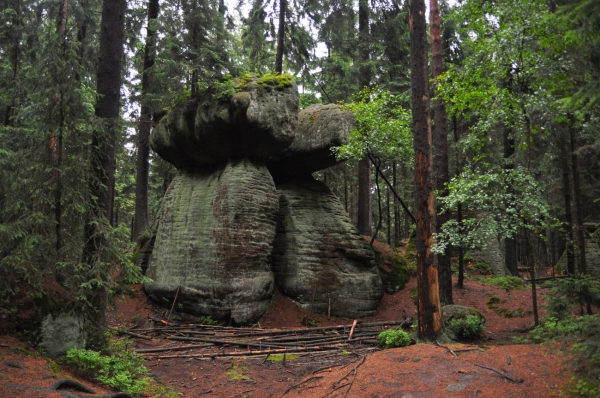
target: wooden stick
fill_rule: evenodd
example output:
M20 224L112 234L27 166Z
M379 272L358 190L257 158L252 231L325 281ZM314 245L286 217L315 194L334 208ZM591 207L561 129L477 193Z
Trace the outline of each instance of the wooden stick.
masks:
M210 358L236 356L251 356L269 354L276 354L304 352L331 351L335 351L339 350L339 347L322 346L320 347L310 347L306 348L302 347L293 348L260 350L217 353L191 354L173 355L155 356L151 358L158 359L188 358Z
M302 381L301 382L294 385L287 389L282 395L282 397L295 388L296 388L303 384L320 379L321 379L325 376L312 376L307 379Z
M519 384L524 382L524 380L522 379L514 379L507 375L493 368L482 365L474 364L474 365L494 372L505 378L511 382Z
M349 385L350 384L351 384L349 381L348 383L340 385L341 386L336 387L331 391L324 395L322 398L324 398L331 394L337 390Z
M212 344L197 344L199 345L178 346L170 347L166 347L147 349L140 349L134 351L137 353L153 353L157 352L174 351L179 351L196 348L201 348L215 346Z
M328 297L328 320L331 320L331 297Z
M353 322L349 335L347 340L350 341L354 332L355 327L356 327L357 322L356 318Z
M167 324L166 322L167 326L169 322L175 305L178 295L178 294L180 290L180 285L179 285L176 291L176 293L173 301L172 306L167 319Z
M149 340L152 338L149 336L139 334L128 331L123 331L115 329L112 329L116 332L120 334L125 334L138 338Z
M447 349L453 356L457 357L456 353L450 348L447 346L441 344L436 340L434 344L435 345L439 347L441 347Z

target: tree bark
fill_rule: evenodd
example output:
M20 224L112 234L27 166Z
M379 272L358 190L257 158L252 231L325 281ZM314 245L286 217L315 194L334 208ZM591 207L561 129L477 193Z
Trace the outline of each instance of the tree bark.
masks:
M359 161L358 168L358 228L361 234L370 236L372 232L371 174L370 167L370 161L366 156ZM360 70L360 89L368 87L370 83L369 67L366 65L370 56L367 42L369 34L369 10L367 0L359 0L359 28Z
M415 204L417 224L416 235L417 258L418 296L418 317L419 339L432 340L436 338L442 327L441 322L441 310L439 294L437 260L431 251L433 244L433 239L432 235L435 230L435 203L433 182L432 157L432 141L430 117L430 106L426 62L428 54L427 49L427 26L425 20L425 5L424 0L410 0L410 30L412 109L415 161Z
M435 183L436 190L443 196L447 196L447 190L446 185L449 181L447 130L447 117L444 102L437 98L434 102L434 121L433 138L435 145L434 170L436 170ZM430 8L430 30L432 53L433 77L434 80L443 73L443 58L441 36L441 22L439 5L437 0L429 0ZM452 276L449 249L447 248L443 253L437 255L439 275L440 300L443 305L453 304L452 291ZM450 216L448 212L441 213L441 206L438 205L437 209L436 220L437 224L441 226L448 221ZM437 88L434 84L434 94L437 94Z
M149 157L150 152L149 143L149 138L152 126L152 116L153 110L148 97L152 90L151 73L150 69L153 68L156 49L156 43L155 24L159 11L159 0L149 0L148 7L148 24L145 47L141 94L142 98L141 103L141 111L138 129L136 175L135 208L133 232L134 239L148 229L149 222L148 199Z
M504 248L505 266L513 276L518 276L518 265L516 241L515 237L504 238ZM504 130L503 145L505 164L504 169L513 169L514 167L513 160L511 159L515 151L515 143L513 135L513 130L509 127L505 127Z
M279 20L279 24L277 38L277 48L275 68L275 72L279 74L283 74L283 66L284 44L285 21L287 6L287 0L280 0Z
M400 241L400 225L399 208L395 200L393 201L394 205L394 246L398 248ZM392 164L393 179L392 184L393 182L393 188L396 192L398 190L397 181L397 176L396 163L395 160Z
M125 0L103 0L99 50L99 60L97 76L97 91L98 97L95 108L95 114L102 122L102 127L93 131L90 157L92 174L89 182L90 200L90 216L84 228L84 236L85 242L83 260L89 268L89 274L85 277L99 280L90 289L88 300L94 311L93 318L98 329L90 338L91 345L100 344L104 340L100 331L106 324L107 291L106 287L107 275L103 272L97 272L96 267L102 256L101 249L104 242L100 225L112 219L115 163L115 144L119 126L121 75L123 55Z
M575 274L575 259L573 247L573 236L571 204L571 191L569 159L567 151L567 139L563 139L560 146L561 147L563 179L563 186L565 210L565 226L567 234L566 250L567 252L567 272L570 276Z
M579 160L577 152L578 147L577 142L577 132L574 123L574 117L569 114L569 129L572 171L572 175L574 199L575 221L575 237L577 242L578 260L578 272L585 274L587 270L584 233L583 224L582 203L581 196Z

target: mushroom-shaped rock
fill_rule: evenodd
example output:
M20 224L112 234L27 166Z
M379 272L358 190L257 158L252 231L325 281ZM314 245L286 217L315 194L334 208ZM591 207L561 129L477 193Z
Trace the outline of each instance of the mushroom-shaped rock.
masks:
M339 105L331 104L324 105L320 104L314 104L298 113L298 125L294 142L284 151L273 156L267 160L267 165L277 183L299 177L306 177L315 172L336 165L338 161L333 153L331 148L343 145L348 143L350 131L354 125L354 116L350 111Z
M181 169L213 164L236 158L253 157L264 158L280 152L292 143L297 120L298 98L297 86L289 75L276 76L270 75L262 78L234 79L229 89L232 93L220 93L213 89L207 90L200 97L180 102L174 106L155 127L150 140L151 148L164 159Z
M374 260L374 253L353 225L337 198L324 183L314 180L287 182L278 186L276 191L279 195L279 210L277 214L277 232L273 249L273 269L277 286L287 296L296 301L301 308L323 314L327 313L330 301L332 315L351 318L368 316L374 313L383 294L382 282Z
M196 170L192 172L182 171L176 176L164 197L159 216L159 224L146 275L154 281L145 285L145 291L154 301L171 303L177 293L177 304L182 312L198 315L208 315L216 319L230 319L239 325L257 321L266 311L273 295L274 279L270 267L270 259L275 231L275 215L279 204L273 181L262 159L243 159L238 161L232 161L211 171Z

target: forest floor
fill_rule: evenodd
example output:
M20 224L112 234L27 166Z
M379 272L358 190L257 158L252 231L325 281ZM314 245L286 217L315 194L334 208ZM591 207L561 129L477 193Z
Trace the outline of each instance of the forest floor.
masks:
M544 397L559 396L564 384L570 380L570 368L564 363L571 357L564 353L568 346L558 343L550 345L515 344L512 337L526 337L525 331L533 324L531 289L506 291L474 280L466 279L464 289L454 289L454 303L477 308L486 318L485 338L465 344L417 344L402 348L380 350L372 345L370 350L357 346L332 352L300 353L283 362L264 359L265 355L255 356L204 358L184 356L197 350L177 351L178 357L160 359L158 354L147 354L146 366L157 380L179 392L180 397L332 397ZM57 379L67 377L78 379L101 394L107 393L102 387L63 370L55 363L36 354L27 344L11 336L0 336L0 397L61 397L61 393L49 391L50 387ZM351 325L353 320L314 315L301 310L281 294L277 292L269 310L256 327L263 329L293 328L303 330L302 320L309 317L320 327L335 325ZM165 310L154 307L148 302L140 286L134 285L132 294L117 301L109 316L111 327L146 328L151 319L166 319ZM404 290L384 296L376 313L362 323L416 318L414 299L416 279L412 277ZM135 349L181 346L179 342L154 336L147 338L134 338ZM514 311L522 308L522 315L507 319L485 305L491 296L498 296L503 300L499 307ZM538 292L540 308L544 301L543 289ZM227 347L231 352L237 348Z

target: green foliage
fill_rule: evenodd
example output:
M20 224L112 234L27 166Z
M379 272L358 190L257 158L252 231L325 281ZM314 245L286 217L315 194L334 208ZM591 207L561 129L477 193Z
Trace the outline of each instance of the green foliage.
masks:
M249 376L245 376L242 372L248 369L245 365L240 365L236 362L233 362L232 366L230 371L227 372L227 375L231 381L246 381L251 380Z
M109 348L110 355L103 355L99 352L90 350L78 349L67 350L66 357L67 362L75 366L88 377L92 378L112 388L138 396L145 392L149 387L149 379L146 375L149 370L143 365L144 357L136 353L128 347L133 342L130 340L111 340L110 350Z
M236 87L234 87L234 78L229 74L224 76L223 81L217 82L213 85L214 91L211 97L215 100L229 100L232 96L236 94Z
M580 274L576 276L562 279L556 279L552 281L547 281L545 284L551 288L551 292L547 296L547 302L546 307L548 311L548 315L561 320L567 318L572 310L578 305L583 313L583 306L600 305L600 281L594 279L589 276Z
M479 281L483 283L502 288L506 290L507 292L513 290L522 290L528 287L522 279L518 277L508 275L506 276L496 276L480 278Z
M274 355L269 355L268 360L274 362L283 362L284 356L284 354L272 354ZM286 354L285 359L287 361L292 361L298 358L298 355L288 354Z
M447 327L454 332L459 339L473 339L479 337L485 328L481 318L476 315L469 315L465 318L456 318L452 319L447 323Z
M479 210L471 217L465 218L461 224L456 220L450 220L441 227L441 232L436 234L435 252L440 253L449 245L471 249L486 247L487 243L502 238L514 237L522 228L541 235L550 227L559 223L552 215L542 187L538 182L525 168L518 167L514 169L495 169L489 170L478 169L472 170L466 169L457 177L452 178L448 186L448 196L438 198L445 212L455 209L459 203L469 203L470 207Z
M393 95L387 91L375 89L365 89L356 95L356 102L344 103L344 107L350 110L356 118L356 127L351 130L348 144L338 148L337 153L338 158L343 159L353 158L360 159L369 153L379 157L402 160L405 164L410 164L413 152L412 145L411 113L401 106L401 98Z
M387 348L404 347L410 345L412 342L409 336L405 331L398 329L389 329L380 333L378 336L379 341L383 348Z
M312 93L300 93L299 96L299 110L302 110L314 104L318 104L322 103L321 99L316 97L316 95Z
M218 321L214 320L211 316L200 316L200 320L202 324L210 325L214 325L218 324Z
M294 81L294 77L288 73L284 73L280 75L278 74L268 73L258 78L257 83L260 86L266 87L270 89L283 89L292 86Z
M490 266L486 263L482 261L478 261L480 262L471 263L468 265L468 269L473 272L484 275L490 275L492 274L492 270Z

